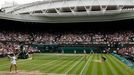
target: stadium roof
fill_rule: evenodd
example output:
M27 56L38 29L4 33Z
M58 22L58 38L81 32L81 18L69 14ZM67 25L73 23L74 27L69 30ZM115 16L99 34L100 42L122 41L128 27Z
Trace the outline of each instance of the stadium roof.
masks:
M40 1L26 4L20 5L15 6L6 8L2 8L2 11L5 13L1 13L0 16L3 18L12 19L20 21L36 22L53 23L58 23L75 22L90 22L107 21L111 21L127 19L133 19L134 17L134 0L48 0L50 1L43 0L45 1Z

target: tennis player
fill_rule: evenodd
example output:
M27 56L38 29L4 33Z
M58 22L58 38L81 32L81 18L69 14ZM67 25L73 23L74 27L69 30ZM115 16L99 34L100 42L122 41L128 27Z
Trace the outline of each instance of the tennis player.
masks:
M11 73L13 66L15 69L16 74L17 72L17 68L16 59L17 59L15 55L16 54L11 54L13 55L8 55L8 57L9 57L11 61L10 71Z

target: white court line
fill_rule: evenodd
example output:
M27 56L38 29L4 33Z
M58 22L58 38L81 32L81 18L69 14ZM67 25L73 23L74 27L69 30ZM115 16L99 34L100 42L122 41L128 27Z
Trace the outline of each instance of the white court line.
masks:
M78 61L67 71L64 73L66 74L71 70L80 62L82 62L80 61L84 58L82 56L81 59Z
M80 73L80 75L82 75L82 74L84 70L88 64L90 59L91 59L91 57L94 57L92 56L89 58L88 59L88 60L86 64L83 68Z
M32 70L37 68L41 69L43 68L38 68L43 66L46 65L48 65L55 62L56 61L61 62L58 60L54 60L54 61L46 63L47 64L42 64L36 67L30 69ZM60 57L60 59L62 58L64 57ZM48 66L46 66L46 67L47 67Z
M58 60L54 60L54 61L46 63L47 64L42 64L36 67L30 69L33 70L40 67L45 66L43 65L48 65L55 62L55 61L59 61Z
M72 58L74 59L70 61L72 62L67 63L66 65L62 66L56 70L56 72L64 68L75 61L76 59L77 61L78 57L76 58Z
M49 70L50 69L50 70L63 64L69 61L67 61L67 60L59 64L57 64L57 65L46 70ZM56 64L52 64L52 65L45 66L48 67L55 65ZM39 71L41 69L45 69L42 67L40 69L39 67ZM59 59L57 63L62 61L61 59L59 62ZM73 56L72 60L74 58ZM63 57L62 56L62 58L63 58Z
M47 68L47 72L50 72L48 71L58 67L59 66L64 64L69 61L65 60L67 61L61 61L63 60L57 62L61 62L61 63L54 65L56 64L53 64L46 67L48 67L50 68ZM45 69L43 68L45 67L41 68L39 69ZM51 67L52 66L54 67Z

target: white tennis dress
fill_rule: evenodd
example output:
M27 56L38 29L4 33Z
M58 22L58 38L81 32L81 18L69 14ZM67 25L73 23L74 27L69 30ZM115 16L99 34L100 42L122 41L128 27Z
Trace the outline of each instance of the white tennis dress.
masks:
M12 57L11 58L11 64L16 64L16 57L14 56Z

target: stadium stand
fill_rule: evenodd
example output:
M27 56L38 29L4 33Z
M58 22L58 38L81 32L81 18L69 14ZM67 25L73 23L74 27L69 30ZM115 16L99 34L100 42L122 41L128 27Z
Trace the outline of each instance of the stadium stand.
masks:
M131 25L126 25L129 21L129 23L133 23L133 20L118 21L113 22L109 22L101 23L103 22L95 23L76 23L76 25L71 26L60 24L50 24L34 23L20 22L5 20L1 20L0 23L1 24L0 27L1 28L0 33L0 56L2 57L8 55L6 54L11 54L16 52L20 50L19 49L23 50L27 50L27 52L31 53L36 52L55 53L84 53L85 50L87 54L88 53L112 53L115 49L117 52L117 54L122 56L129 60L133 61L134 57L133 58L134 52L133 48L134 42L134 37L133 26ZM22 49L21 46L21 45L23 45ZM118 24L118 28L117 26ZM129 49L129 53L128 51Z
M134 33L132 32L123 32L109 33L105 33L97 32L99 33L85 32L87 33L78 32L74 33L76 32L69 32L68 34L68 32L56 34L50 33L48 33L44 32L46 33L41 32L35 33L28 33L24 32L26 33L18 32L9 32L3 31L1 32L0 33L0 41L14 41L14 42L16 41L30 43L34 43L36 44L40 43L49 44L93 44L91 43L96 44L113 44L117 43L122 44L129 44L129 43L134 41Z

